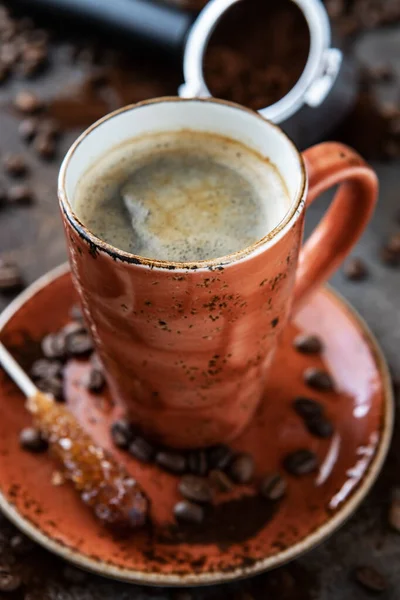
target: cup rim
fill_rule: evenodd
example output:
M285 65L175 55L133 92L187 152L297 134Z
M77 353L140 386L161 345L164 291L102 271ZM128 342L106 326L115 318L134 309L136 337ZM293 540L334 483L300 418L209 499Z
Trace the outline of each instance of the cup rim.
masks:
M224 267L244 259L277 239L278 234L283 234L300 215L305 196L307 185L307 178L305 164L303 157L290 137L278 126L251 109L229 101L213 98L184 98L173 96L154 98L125 106L109 113L95 122L79 135L66 154L61 165L58 178L58 197L61 210L68 222L79 235L83 239L88 243L92 253L103 252L115 260L151 268L182 271L206 269L212 270ZM71 160L76 150L85 140L92 131L99 127L105 122L124 112L128 112L147 105L158 104L167 102L195 102L219 104L247 112L264 123L277 130L292 148L297 156L299 163L301 182L295 198L283 219L268 233L248 246L235 252L216 258L196 261L184 262L152 259L124 251L100 239L83 224L76 215L68 198L66 190L66 175Z

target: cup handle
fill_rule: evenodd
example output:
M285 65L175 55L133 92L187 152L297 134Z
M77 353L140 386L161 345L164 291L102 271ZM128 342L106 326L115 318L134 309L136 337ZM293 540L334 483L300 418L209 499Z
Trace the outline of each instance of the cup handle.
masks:
M308 176L309 188L306 204L308 207L320 194L339 183L339 188L327 213L303 247L300 253L294 296L294 309L298 310L304 304L311 293L329 278L344 260L366 227L372 215L378 195L378 179L372 168L352 149L340 143L327 142L312 147L304 152L303 156Z

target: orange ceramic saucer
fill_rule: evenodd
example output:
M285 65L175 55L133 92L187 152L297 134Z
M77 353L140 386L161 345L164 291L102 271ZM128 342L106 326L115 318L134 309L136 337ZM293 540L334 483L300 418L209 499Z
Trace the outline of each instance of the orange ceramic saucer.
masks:
M201 526L175 527L171 509L178 498L177 479L153 466L144 466L112 446L108 428L120 410L106 397L91 396L80 383L88 364L78 361L69 365L66 380L66 396L70 407L97 441L118 456L146 490L152 501L152 525L124 540L114 538L96 522L68 484L55 487L50 480L55 467L48 455L34 455L20 450L18 432L30 422L21 393L0 369L0 507L19 528L45 547L82 567L105 576L152 585L196 585L228 581L275 567L310 549L335 531L357 507L377 477L389 445L393 422L393 403L387 367L377 344L366 326L348 305L331 290L321 288L284 334L265 392L265 400L251 425L234 444L235 449L248 451L256 458L257 476L280 469L283 455L300 448L310 448L318 454L320 467L316 474L297 478L288 476L288 496L277 506L260 498L252 487L237 488L221 500ZM75 297L68 268L63 266L43 277L13 302L0 318L0 338L24 367L28 368L39 352L39 340L47 333L58 329L69 320L68 313ZM310 436L291 406L293 398L300 395L310 395L321 401L335 426L336 433L329 441ZM310 393L302 379L305 367L323 365L331 372L339 392ZM321 337L326 347L321 358L299 354L292 346L293 336L300 331L311 332Z

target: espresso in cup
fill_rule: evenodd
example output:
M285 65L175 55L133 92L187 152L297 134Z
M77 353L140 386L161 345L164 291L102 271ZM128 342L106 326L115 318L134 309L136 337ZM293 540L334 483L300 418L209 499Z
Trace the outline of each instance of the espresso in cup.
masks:
M151 259L179 262L197 261L218 258L246 248L269 233L282 221L290 207L289 193L278 170L270 161L242 143L215 134L188 130L147 135L132 139L112 149L104 155L81 177L76 189L74 207L77 217L97 237L121 250Z

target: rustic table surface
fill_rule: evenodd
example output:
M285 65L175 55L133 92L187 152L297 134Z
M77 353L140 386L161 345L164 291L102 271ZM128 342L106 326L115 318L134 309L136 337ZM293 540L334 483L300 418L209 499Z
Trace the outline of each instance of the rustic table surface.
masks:
M27 573L35 571L39 593L16 594L18 598L66 600L71 599L89 600L167 598L246 598L245 591L253 598L343 600L368 597L352 580L352 571L358 564L373 564L388 577L389 589L380 596L388 600L398 600L400 593L400 536L387 528L387 512L391 488L400 482L400 431L397 427L389 458L376 485L353 518L327 542L294 563L277 571L237 585L191 591L187 596L163 589L141 588L109 581L89 575L82 581L64 569L60 561L39 550L21 558ZM28 150L17 134L18 119L11 107L11 101L18 89L29 87L48 99L72 86L82 74L82 67L72 63L68 58L69 47L54 50L51 68L40 78L28 83L14 79L0 90L0 155L11 151L24 153L31 168L30 182L37 198L33 206L21 208L7 208L0 213L0 255L18 260L27 284L46 272L67 259L56 195L57 173L62 156L79 131L75 129L63 134L57 160L45 163ZM400 207L400 162L373 164L379 175L381 183L380 202L372 222L354 253L368 262L370 276L365 282L348 282L340 271L331 282L353 305L367 322L379 340L394 374L400 377L400 271L383 266L378 259L379 249L385 236L396 230L394 216ZM358 42L356 53L391 59L400 74L400 27L369 34ZM330 197L324 197L310 209L307 220L307 232L317 223L327 206ZM0 557L11 527L4 519L0 517ZM4 308L11 297L0 297L0 308ZM385 93L395 95L398 91L389 87ZM165 85L166 92L174 84Z

